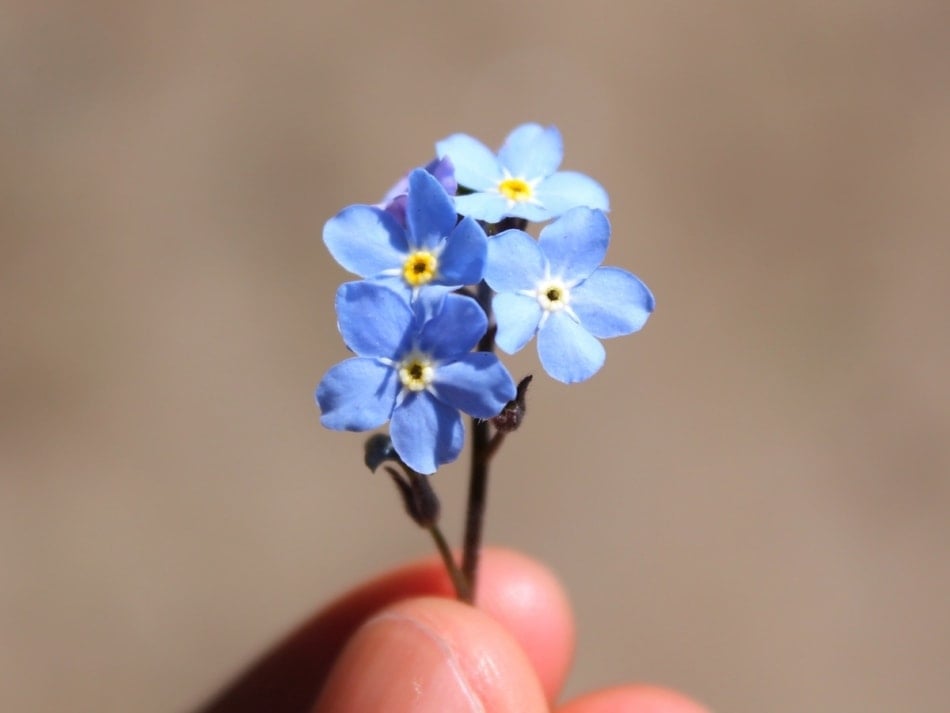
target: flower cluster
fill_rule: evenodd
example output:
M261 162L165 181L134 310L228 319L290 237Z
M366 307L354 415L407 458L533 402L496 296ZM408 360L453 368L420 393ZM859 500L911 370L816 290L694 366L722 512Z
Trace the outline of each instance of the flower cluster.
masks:
M497 154L472 137L458 133L436 143L437 158L396 184L379 205L350 205L326 223L322 238L338 264L362 279L341 285L336 296L337 325L348 348L357 355L331 368L315 391L323 425L334 430L370 430L389 422L392 444L400 459L415 472L431 473L460 455L464 433L460 411L480 420L495 417L516 397L515 382L493 351L494 345L512 355L535 337L542 368L555 379L567 384L592 377L604 364L605 352L600 340L635 332L643 326L654 307L653 295L636 276L617 267L602 267L610 236L608 196L599 183L582 174L559 170L564 151L558 129L525 123L510 134ZM524 230L529 222L547 222L536 239Z

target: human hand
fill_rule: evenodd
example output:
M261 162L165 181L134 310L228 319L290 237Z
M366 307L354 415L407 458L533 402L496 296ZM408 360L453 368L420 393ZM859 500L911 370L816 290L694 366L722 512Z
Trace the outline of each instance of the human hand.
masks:
M451 600L452 589L441 563L435 559L405 566L353 590L323 610L272 651L199 713L428 713L480 712L485 713L656 713L706 713L706 709L673 692L647 686L623 686L590 693L559 708L554 704L568 671L574 644L573 622L567 599L553 576L537 563L511 551L487 550L482 553L477 608Z

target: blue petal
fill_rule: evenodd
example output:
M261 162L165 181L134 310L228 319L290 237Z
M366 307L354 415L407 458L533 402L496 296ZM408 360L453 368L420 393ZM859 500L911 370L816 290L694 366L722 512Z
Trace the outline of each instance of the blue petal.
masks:
M560 218L542 229L539 238L539 245L549 263L552 276L568 281L574 281L586 278L603 262L609 242L610 228L605 213L580 207L569 211Z
M502 171L495 154L479 141L465 134L456 134L436 143L436 151L439 158L449 157L455 169L455 175L458 185L479 191L496 186L502 179Z
M321 422L325 427L335 430L362 431L376 428L389 420L400 385L399 379L393 369L380 363L374 359L358 357L343 361L330 369L317 387L315 397L322 413Z
M517 353L534 336L542 315L542 309L535 298L513 293L502 293L495 296L492 303L497 323L497 330L495 341L499 348L510 354Z
M436 178L423 169L416 169L409 174L409 189L406 215L412 246L416 248L433 248L455 228L457 216L453 201Z
M393 216L375 207L358 205L346 208L324 225L323 238L330 253L345 269L363 277L375 276L384 270L402 266L409 248L405 232Z
M612 267L603 267L594 271L589 278L571 290L571 306L587 331L599 338L608 338L632 333L643 327L655 305L654 298L646 285L635 276L623 269Z
M487 257L484 278L488 285L497 292L516 292L520 290L532 290L545 276L546 261L543 253L533 238L523 231L512 229L503 232L488 240Z
M488 245L486 234L480 225L467 216L455 228L445 243L445 247L439 258L439 282L450 285L468 285L477 284L482 278L485 267Z
M477 418L490 418L498 414L505 405L515 397L516 388L513 380L496 355L484 352L469 353L457 361L439 366L433 383L437 397L451 406Z
M602 344L564 311L552 313L539 331L538 338L538 352L543 367L550 376L564 383L575 383L588 379L600 369L605 359L605 352Z
M584 206L605 211L609 211L609 197L601 185L586 175L574 172L558 172L544 180L536 187L536 197L554 216L562 214L571 208L578 206Z
M457 294L447 294L433 315L423 326L418 339L418 348L432 358L437 359L454 358L471 350L485 333L488 325L487 318L483 310L473 298Z
M499 193L472 193L472 194L456 196L454 200L456 210L458 214L489 223L496 223L508 214L508 200Z
M372 282L359 281L342 284L337 290L336 305L339 328L345 344L359 356L397 358L409 347L412 335L413 313L402 297L394 291Z
M440 464L456 460L461 450L464 437L464 429L458 411L439 401L425 391L409 394L403 402L393 410L390 432L394 447L404 462L417 472L428 474L435 472Z
M537 124L529 123L518 127L508 136L498 155L498 160L504 168L508 169L512 176L530 180L551 175L557 170L563 158L563 146L561 134L555 126L545 128Z

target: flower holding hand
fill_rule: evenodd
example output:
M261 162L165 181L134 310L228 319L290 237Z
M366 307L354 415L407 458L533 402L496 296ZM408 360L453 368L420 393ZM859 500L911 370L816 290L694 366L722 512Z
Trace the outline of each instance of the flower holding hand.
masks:
M554 577L536 562L508 551L480 549L490 467L502 444L523 425L530 374L515 382L494 349L514 354L535 337L542 370L557 381L574 385L592 378L603 366L607 354L601 341L641 330L654 308L654 296L640 279L622 268L603 266L610 239L607 193L599 183L580 173L560 170L564 150L558 129L525 123L508 136L497 155L474 138L458 133L436 143L436 158L399 181L380 203L348 206L325 224L323 239L340 266L362 279L341 284L334 301L339 331L352 356L329 368L315 392L323 426L334 430L369 431L389 424L388 433L377 433L366 440L364 461L371 471L384 470L396 485L410 518L431 534L440 557L398 568L357 588L317 613L206 707L202 713L302 713L432 712L526 713L705 713L703 708L676 693L654 687L621 686L589 694L559 707L555 705L573 654L574 628L567 598ZM470 437L469 489L461 561L457 559L438 525L440 508L434 485L439 468L459 458ZM528 232L529 222L545 223L536 239Z

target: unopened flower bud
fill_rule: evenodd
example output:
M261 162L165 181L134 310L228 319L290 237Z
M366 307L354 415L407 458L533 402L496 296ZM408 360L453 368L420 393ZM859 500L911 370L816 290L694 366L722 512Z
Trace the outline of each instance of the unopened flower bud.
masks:
M519 428L526 412L526 394L528 386L532 380L533 376L529 374L521 380L517 386L516 396L513 400L509 401L499 414L491 419L492 424L500 432L506 433L511 432Z

